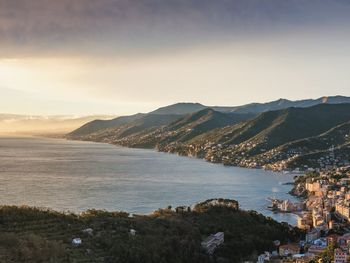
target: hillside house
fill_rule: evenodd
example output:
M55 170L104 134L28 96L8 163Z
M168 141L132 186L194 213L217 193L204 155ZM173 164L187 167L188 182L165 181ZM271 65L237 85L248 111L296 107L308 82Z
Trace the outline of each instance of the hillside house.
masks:
M218 247L224 243L224 232L218 232L218 233L211 235L208 237L203 241L201 243L202 248L210 255L214 253L217 247Z

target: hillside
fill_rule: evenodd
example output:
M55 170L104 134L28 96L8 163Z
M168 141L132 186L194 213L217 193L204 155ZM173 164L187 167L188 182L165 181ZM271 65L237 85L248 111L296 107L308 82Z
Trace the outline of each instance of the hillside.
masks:
M183 115L193 113L204 109L205 108L211 108L216 111L223 112L230 112L240 114L258 114L263 112L284 109L288 108L293 107L305 108L314 106L320 104L335 104L350 103L350 97L340 96L332 96L326 97L327 96L316 99L297 100L295 101L284 99L279 99L274 101L263 103L252 103L240 106L207 106L197 103L179 103L160 108L150 113L153 114L176 114Z
M132 135L139 136L141 133L150 132L162 126L170 123L176 120L181 117L178 115L167 115L145 114L139 114L131 116L118 118L111 121L103 122L103 126L99 123L93 122L89 123L77 130L67 135L68 138L73 139L79 139L95 141L102 141L112 143L120 139L125 138Z
M306 100L295 102L280 100L279 103L272 102L261 107L259 105L259 110L297 104L303 107L292 107L258 113L238 113L246 110L228 111L227 106L223 112L209 107L186 115L164 114L172 111L179 113L178 108L190 110L194 107L203 108L201 104L177 104L159 109L156 114L139 114L131 116L117 118L110 121L95 121L87 124L68 135L68 138L105 142L129 147L148 148L155 148L161 151L202 158L208 161L246 167L263 167L275 170L281 170L293 168L324 168L349 162L348 148L344 146L349 135L350 104L340 103L349 99L341 96L311 100ZM338 155L330 161L321 161L329 155L329 149L332 145L339 148ZM315 104L317 105L310 107L305 106Z
M350 103L350 97L336 96L331 97L324 97L313 100L307 100L293 101L282 99L266 103L254 103L241 106L232 107L216 106L210 107L197 103L178 103L160 108L153 111L148 114L158 116L162 119L162 115L178 115L180 117L198 112L207 108L211 108L217 112L236 114L234 117L240 118L239 115L244 116L255 116L261 113L274 110L285 109L291 107L300 107L304 108L320 104L331 104ZM83 139L94 133L113 128L119 127L126 124L130 124L147 114L135 114L133 115L120 117L110 120L96 120L88 123L68 134L67 137L71 139ZM246 117L242 118L246 120Z
M150 114L156 114L160 115L167 114L171 114L184 115L193 113L204 109L208 107L198 103L177 103L175 104L163 107L160 108L154 111L150 112Z
M105 129L116 127L132 122L143 117L143 114L134 114L136 115L118 117L111 120L94 120L85 124L67 135L71 138L77 138L89 135L99 131Z
M285 99L280 99L275 101L264 103L254 103L236 107L230 109L231 112L242 113L259 113L268 111L277 110L293 107L305 108L314 106L320 104L333 104L350 103L350 98L343 96L331 96L329 97L323 97L316 99L310 99L293 101Z
M166 145L173 142L186 142L199 135L214 129L234 124L253 117L249 114L231 114L218 112L209 108L207 108L200 111L185 116L167 125L152 131L146 131L142 133L142 136L139 134L122 138L115 143L130 147L134 147L151 148L158 147L161 145Z
M350 111L350 104L339 104L335 105L323 104L307 108L291 108L282 110L266 112L251 120L231 126L213 130L202 134L194 138L187 143L176 143L168 144L160 149L164 151L200 157L212 162L221 162L230 165L235 165L247 167L260 167L264 166L273 169L284 169L289 167L294 158L309 154L315 151L325 151L326 154L330 145L340 146L345 144L350 133L349 129ZM344 154L338 157L347 161L349 160L348 154Z
M276 149L282 152L287 152L294 151L302 153L305 151L313 152L329 150L332 146L336 147L344 145L350 142L350 133L349 135L350 127L350 122L346 122L332 128L326 132L317 136L310 137L303 139L298 140L282 145Z
M256 254L273 248L273 240L279 240L285 242L299 239L302 232L284 223L279 223L256 212L239 210L237 202L233 200L217 199L204 202L196 205L193 209L185 207L160 209L148 216L130 216L126 213L89 210L78 216L74 214L62 214L54 211L23 207L0 207L0 261L9 263L22 262L34 263L39 262L110 262L137 263L166 262L170 263L193 262L204 263L215 262L219 258L231 262L237 262L243 259L256 259ZM201 241L211 234L224 231L225 242L215 253L212 259L201 249ZM79 247L71 244L73 238L81 238L82 243ZM136 230L136 235L129 234L131 229Z

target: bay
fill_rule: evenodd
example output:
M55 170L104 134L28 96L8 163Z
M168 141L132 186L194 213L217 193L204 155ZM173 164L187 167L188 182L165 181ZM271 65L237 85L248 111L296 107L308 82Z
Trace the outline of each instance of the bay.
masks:
M277 220L296 225L296 217L292 214L276 214L266 209L268 203L267 197L295 200L288 192L292 186L284 184L293 180L293 176L262 170L228 167L217 164L212 164L198 159L157 152L152 150L123 148L107 144L34 137L0 137L0 205L26 205L50 208L61 211L81 212L88 209L105 209L111 211L119 210L139 214L146 214L169 205L173 207L184 205L191 205L207 199L220 197L238 200L242 209L255 210Z

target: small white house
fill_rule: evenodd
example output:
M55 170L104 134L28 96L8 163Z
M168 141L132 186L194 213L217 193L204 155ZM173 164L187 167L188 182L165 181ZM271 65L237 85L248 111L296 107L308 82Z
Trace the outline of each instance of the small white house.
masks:
M72 241L72 245L74 246L78 246L82 245L82 240L79 238L74 238Z
M209 254L213 254L217 247L221 246L224 242L224 232L219 232L215 234L213 234L208 237L203 241L201 243L202 248Z
M136 234L136 230L134 229L130 229L129 233L131 234L129 235L135 236Z

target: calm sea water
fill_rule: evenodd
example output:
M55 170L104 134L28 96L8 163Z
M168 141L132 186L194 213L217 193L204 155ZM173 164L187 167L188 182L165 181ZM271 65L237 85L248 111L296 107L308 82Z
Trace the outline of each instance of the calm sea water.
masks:
M133 213L148 213L160 208L168 206L190 205L211 198L224 197L238 200L242 208L255 210L278 220L295 224L296 220L295 216L291 214L274 214L266 209L268 197L285 198L294 199L287 193L291 186L283 184L292 181L292 175L284 175L267 171L238 168L207 163L202 160L161 153L150 150L122 148L106 144L60 140L43 138L18 138L0 137L0 204L15 205L23 204L77 212L92 208L112 210L121 210Z

